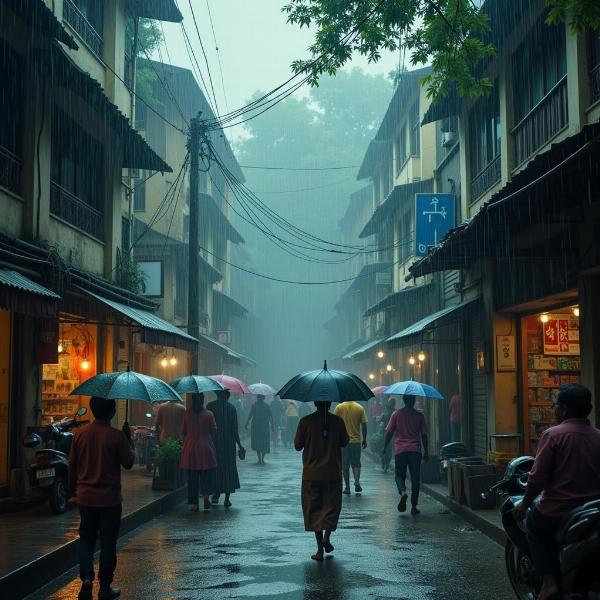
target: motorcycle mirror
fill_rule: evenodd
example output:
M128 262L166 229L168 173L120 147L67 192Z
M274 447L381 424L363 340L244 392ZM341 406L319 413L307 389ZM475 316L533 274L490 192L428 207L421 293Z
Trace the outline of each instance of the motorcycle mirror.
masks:
M23 445L28 448L33 448L41 444L42 443L42 439L38 434L34 433L30 434L29 434L24 438L23 443Z
M85 415L87 412L87 408L85 407L81 407L77 410L76 415L76 416L80 416L78 417Z

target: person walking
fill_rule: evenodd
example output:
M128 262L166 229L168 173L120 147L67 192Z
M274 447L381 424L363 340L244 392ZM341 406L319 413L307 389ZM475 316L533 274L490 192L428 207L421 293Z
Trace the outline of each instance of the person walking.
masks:
M380 433L383 439L385 439L387 425L390 421L395 411L396 404L396 400L394 397L390 397L387 402L386 411L379 417L380 429ZM384 473L388 472L392 454L392 449L389 444L386 450L382 454L381 466Z
M275 448L277 448L279 441L280 433L282 422L282 418L284 413L284 409L282 401L278 397L274 397L272 400L270 405L272 417L273 418L274 430L272 438L274 443Z
M130 429L125 425L122 432L110 426L110 422L116 412L116 401L93 397L89 401L94 420L91 424L75 432L69 456L69 484L72 494L76 491L80 514L79 543L79 558L81 586L78 599L88 600L92 598L94 574L94 554L96 539L100 536L100 559L98 577L100 584L98 600L106 600L120 597L120 590L111 586L117 562L117 552L116 545L120 527L122 508L121 485L121 468L132 469L135 458Z
M185 412L185 407L182 402L164 402L158 409L156 420L156 427L158 435L159 445L162 445L169 439L181 440L183 435L183 420Z
M355 492L359 494L363 491L360 484L361 464L361 447L366 450L367 444L367 424L368 420L364 408L358 403L354 401L342 401L335 407L334 414L342 419L345 425L349 438L349 442L342 452L342 471L344 482L344 494L350 494L350 467L353 472ZM362 434L362 444L361 441L361 432Z
M314 532L317 543L317 551L311 557L314 561L323 561L325 552L330 553L335 550L331 542L331 533L336 530L342 505L341 456L342 449L347 446L349 440L343 420L329 412L331 402L315 402L317 410L301 419L298 425L294 441L295 450L302 451L303 465L301 496L305 530Z
M451 437L451 442L462 442L462 437L461 427L462 419L462 398L458 393L454 393L449 402L449 417Z
M287 448L291 448L291 447L299 421L299 411L297 405L293 400L288 400L285 413L286 419L286 425L284 437L284 442Z
M380 398L376 397L377 398L371 398L368 407L368 415L369 421L368 428L372 428L372 431L376 431L377 424L379 420L383 413L383 407Z
M406 473L408 468L411 479L411 514L414 516L419 514L418 503L420 487L420 476L421 462L429 460L428 447L427 428L423 414L414 408L415 404L415 396L404 395L404 407L394 412L386 428L386 435L382 455L386 452L389 444L395 434L395 479L400 498L398 505L398 511L405 513L406 509L408 496L406 492Z
M218 504L221 493L225 493L224 506L228 508L232 505L230 495L240 488L240 484L236 461L236 447L241 456L246 454L240 440L238 426L238 417L235 407L229 402L230 394L229 390L225 390L216 393L217 399L206 406L213 414L217 425L217 429L214 439L217 455L216 483L214 493L211 499L213 504Z
M193 394L190 408L186 410L183 422L183 445L181 455L180 466L187 471L188 491L188 503L191 507L192 512L198 512L199 508L198 504L200 494L204 499L204 511L211 510L210 495L215 493L217 458L216 451L212 436L216 433L217 427L213 413L204 408L204 394Z
M554 408L556 418L559 424L544 431L540 438L533 467L529 474L524 498L515 508L513 514L518 521L526 518L527 538L536 574L542 578L542 586L537 599L542 600L557 599L561 597L558 579L558 551L555 534L563 521L562 517L571 510L600 497L600 431L591 424L588 418L592 408L592 397L589 389L579 384L569 384L561 387Z
M264 458L266 454L270 453L270 433L274 428L273 419L270 407L266 404L264 395L257 395L256 401L252 406L247 420L245 426L246 430L251 423L251 447L257 454L259 466L265 464Z

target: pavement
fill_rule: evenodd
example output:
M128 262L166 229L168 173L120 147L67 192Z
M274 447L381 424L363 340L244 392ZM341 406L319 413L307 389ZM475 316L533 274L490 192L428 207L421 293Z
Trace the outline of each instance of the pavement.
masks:
M121 538L115 585L121 588L123 599L196 599L263 598L315 600L345 600L382 598L442 600L484 599L507 600L514 598L505 572L502 547L426 494L421 497L421 515L416 517L396 511L397 494L392 473L384 474L366 460L362 480L363 494L346 497L338 530L331 538L336 550L321 564L309 559L315 545L313 533L304 532L300 501L301 456L294 451L281 448L267 456L267 465L257 466L252 452L240 466L242 489L232 496L233 508L227 509L221 506L206 513L193 513L183 504ZM31 595L27 600L62 600L75 598L80 585L76 570L72 569Z
M75 502L71 501L68 510L62 515L52 514L47 503L38 504L25 510L0 514L0 598L19 598L51 580L59 573L77 563L79 513ZM122 471L122 484L124 501L121 535L180 503L184 496L183 489L176 492L151 490L152 476L136 465L131 471Z

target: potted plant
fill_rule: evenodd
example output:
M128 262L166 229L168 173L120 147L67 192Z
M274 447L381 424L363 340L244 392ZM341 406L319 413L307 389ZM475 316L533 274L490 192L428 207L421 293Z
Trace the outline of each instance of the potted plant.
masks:
M171 439L167 439L162 445L155 448L154 457L155 471L152 485L153 489L175 489L181 486L181 474L179 465L182 445L179 440Z

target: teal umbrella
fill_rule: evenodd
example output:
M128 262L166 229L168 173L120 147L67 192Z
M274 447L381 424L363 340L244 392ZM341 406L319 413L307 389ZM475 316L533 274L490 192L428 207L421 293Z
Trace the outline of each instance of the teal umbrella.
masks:
M175 391L181 394L192 393L216 392L225 390L225 387L217 381L209 377L196 375L189 375L178 379L170 384Z
M438 390L427 384L412 380L397 382L387 387L380 393L388 395L408 395L438 399L443 399L443 397Z

